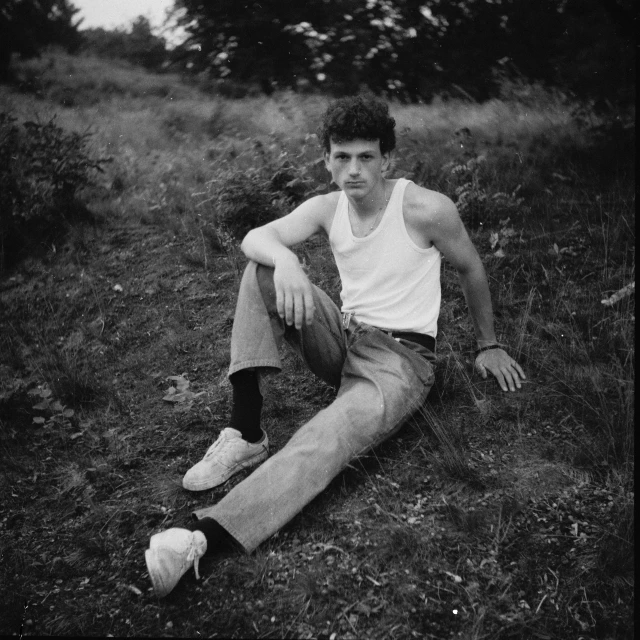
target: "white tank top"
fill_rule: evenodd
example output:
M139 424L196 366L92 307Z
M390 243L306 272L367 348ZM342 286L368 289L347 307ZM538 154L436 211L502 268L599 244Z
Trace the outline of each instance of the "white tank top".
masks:
M341 192L329 235L329 239L342 282L342 311L354 313L357 320L384 329L422 333L436 337L441 297L440 275L441 255L437 247L419 248L410 237L404 224L403 203L404 192L409 180L398 178L378 227L368 236L359 239L353 235L348 213L348 201L345 193Z

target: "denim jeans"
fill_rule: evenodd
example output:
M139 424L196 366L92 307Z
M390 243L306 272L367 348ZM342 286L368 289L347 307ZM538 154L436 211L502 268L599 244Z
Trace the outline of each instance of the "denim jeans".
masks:
M312 372L329 384L339 388L333 402L296 431L286 445L267 460L215 505L194 512L196 518L210 517L220 523L249 553L281 528L326 487L352 460L391 436L425 401L434 380L433 365L435 355L420 345L395 338L352 317L345 328L340 310L322 290L314 286L315 317L313 324L297 330L286 325L276 312L273 269L250 262L246 269L241 283L232 333L230 375L242 369L255 368L262 374L281 369L280 347L285 339L300 356Z

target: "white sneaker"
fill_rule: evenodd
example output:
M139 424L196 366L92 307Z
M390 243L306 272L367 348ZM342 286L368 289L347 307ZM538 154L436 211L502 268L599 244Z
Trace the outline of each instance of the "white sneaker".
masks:
M150 578L156 595L161 598L169 594L184 574L193 566L195 571L196 578L199 579L198 565L200 559L207 550L207 542L203 532L198 530L192 532L186 529L178 528L172 528L151 536L149 547L145 552L145 559Z
M191 468L185 475L183 479L183 487L188 490L197 491L209 489L220 485L227 481L230 477L241 470L258 464L268 457L268 439L266 433L258 443L250 443L244 440L238 430L231 428L224 428L216 441L208 450L203 459Z

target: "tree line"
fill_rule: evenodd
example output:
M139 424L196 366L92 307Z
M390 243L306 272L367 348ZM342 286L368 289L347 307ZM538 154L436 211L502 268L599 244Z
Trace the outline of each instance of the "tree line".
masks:
M614 103L631 103L635 97L635 35L637 14L633 0L304 0L215 0L175 0L172 18L187 32L186 42L170 50L163 39L153 34L147 20L139 18L129 31L78 30L77 11L69 0L5 0L0 12L0 70L13 50L26 56L34 51L37 40L59 42L77 48L83 46L100 55L123 57L153 69L170 68L193 73L206 73L222 85L253 85L268 93L284 88L346 94L366 89L405 101L429 100L437 94L464 95L481 101L497 94L505 78L544 83L583 97Z
M177 0L175 4L178 21L190 35L183 48L185 57L201 69L209 69L220 78L258 83L265 92L281 87L298 88L308 86L347 94L363 88L409 100L427 100L441 92L460 90L479 100L494 96L504 75L515 76L567 89L579 95L626 102L633 100L635 75L635 10L633 0L306 0L302 2L282 0L218 0L208 3L197 0Z
M37 56L43 47L52 44L61 44L71 51L77 50L83 40L78 31L78 20L74 19L79 10L66 0L1 0L0 5L0 78L7 76L12 54L16 53L24 57Z
M82 29L82 20L78 16L79 11L70 0L0 0L0 77L7 77L12 55L16 54L25 58L36 56L48 45L60 46L73 53L83 51L107 58L119 58L144 67L158 71L172 61L164 39L154 33L147 18L140 16L133 21L129 28L105 29L100 28Z

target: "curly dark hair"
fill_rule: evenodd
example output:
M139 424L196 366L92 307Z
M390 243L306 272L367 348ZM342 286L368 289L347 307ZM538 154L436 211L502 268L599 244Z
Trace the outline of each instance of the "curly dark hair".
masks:
M385 154L395 149L395 119L390 116L388 105L384 102L372 96L354 96L341 98L331 103L324 114L319 133L319 138L325 151L329 154L331 141L338 142L348 142L356 139L371 140L379 140L381 153Z

